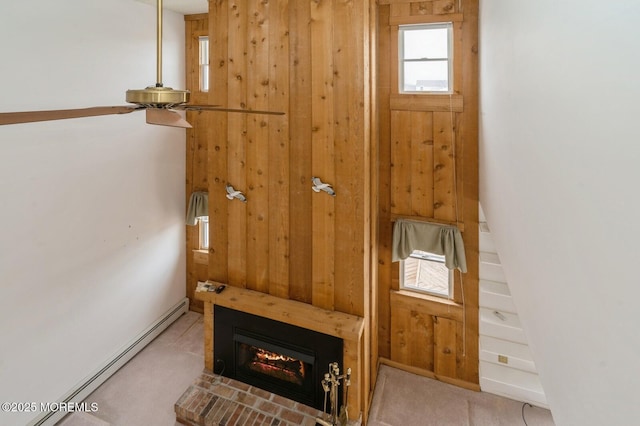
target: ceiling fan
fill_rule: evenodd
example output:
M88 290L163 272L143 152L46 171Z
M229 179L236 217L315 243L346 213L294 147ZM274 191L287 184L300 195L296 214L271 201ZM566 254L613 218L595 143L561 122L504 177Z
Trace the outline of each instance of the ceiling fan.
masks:
M193 127L174 110L209 111L278 115L283 115L283 112L227 108L214 105L200 105L188 104L190 92L186 90L178 90L163 86L162 79L162 44L163 4L162 0L157 0L157 73L156 84L139 90L127 90L126 95L126 101L135 105L94 107L77 109L14 112L0 113L0 125L4 125L87 117L120 114L126 114L136 111L146 110L146 123L152 124L186 128Z

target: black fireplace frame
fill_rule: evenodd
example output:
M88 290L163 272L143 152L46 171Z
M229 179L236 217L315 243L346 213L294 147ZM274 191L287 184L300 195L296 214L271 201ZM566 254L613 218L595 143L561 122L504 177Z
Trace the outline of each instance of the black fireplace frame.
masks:
M343 339L318 332L221 306L214 304L214 373L243 382L321 410L324 408L324 392L322 388L321 380L328 371L328 364L334 362L343 363ZM246 336L266 343L267 349L284 348L287 355L297 355L311 364L312 368L309 379L303 386L297 387L265 379L264 377L249 375L236 365L239 344L237 336Z

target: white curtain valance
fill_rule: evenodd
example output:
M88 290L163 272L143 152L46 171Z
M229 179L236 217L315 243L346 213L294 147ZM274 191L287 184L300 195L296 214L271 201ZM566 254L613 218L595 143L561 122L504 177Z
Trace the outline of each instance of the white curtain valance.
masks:
M197 220L199 217L208 216L208 192L200 191L192 192L189 202L186 219L186 224L193 226L197 224Z
M457 268L463 272L467 271L464 245L461 233L457 227L399 219L395 222L393 230L392 257L393 262L406 259L415 250L419 250L445 256L445 264L449 270Z

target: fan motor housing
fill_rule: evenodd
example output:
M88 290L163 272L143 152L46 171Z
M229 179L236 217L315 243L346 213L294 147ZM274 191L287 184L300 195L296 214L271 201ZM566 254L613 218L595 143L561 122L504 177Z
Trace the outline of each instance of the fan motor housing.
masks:
M134 90L127 90L126 95L126 102L143 105L166 106L177 105L189 102L190 91L186 90L175 90L169 87L157 87L151 86L144 89Z

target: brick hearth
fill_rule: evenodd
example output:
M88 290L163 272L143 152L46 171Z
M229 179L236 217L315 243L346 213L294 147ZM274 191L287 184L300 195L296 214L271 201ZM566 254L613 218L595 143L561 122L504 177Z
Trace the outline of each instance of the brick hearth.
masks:
M316 424L315 418L321 415L321 411L232 379L212 374L205 370L183 394L175 405L176 421L182 424L190 426L254 426L270 425L275 426L312 426Z

